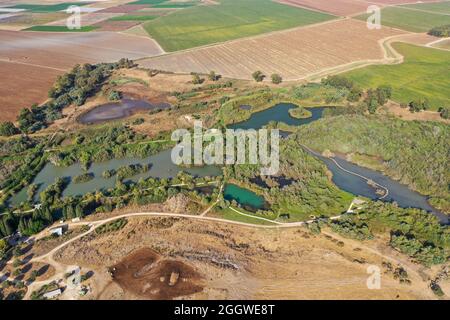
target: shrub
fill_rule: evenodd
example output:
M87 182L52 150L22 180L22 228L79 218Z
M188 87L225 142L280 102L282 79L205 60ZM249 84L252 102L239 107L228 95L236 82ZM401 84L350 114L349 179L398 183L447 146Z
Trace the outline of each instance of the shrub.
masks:
M121 98L121 93L115 90L112 90L109 94L108 99L111 101L119 101Z
M271 78L272 83L276 84L280 84L282 81L282 77L278 74L273 74L272 73Z
M439 110L440 116L444 119L450 119L450 107L441 107Z
M449 37L450 35L450 23L449 25L445 25L432 28L428 33L430 35L438 37Z
M14 125L12 122L7 121L0 124L0 136L11 136L16 134L20 132L19 131Z
M255 71L252 75L253 79L257 82L260 82L264 80L265 76L261 71Z
M197 73L193 73L192 76L192 83L195 84L199 84L203 83L204 79L200 78L200 77Z
M93 173L85 173L74 177L73 181L75 182L73 183L82 183L87 182L95 178Z

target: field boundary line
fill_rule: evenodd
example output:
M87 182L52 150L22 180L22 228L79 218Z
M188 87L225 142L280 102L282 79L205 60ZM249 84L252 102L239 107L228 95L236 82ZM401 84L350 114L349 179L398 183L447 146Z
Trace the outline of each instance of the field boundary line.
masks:
M124 53L140 55L145 56L148 52L114 48L94 45L90 44L81 44L77 43L76 46L78 47L82 47L96 49L100 49L107 50L120 53ZM73 46L73 41L69 40L55 39L46 38L42 36L42 33L50 33L48 32L24 31L14 31L19 32L23 34L28 36L36 34L35 39L46 41L58 44L72 44ZM118 34L127 37L131 35L125 34L121 33L105 31L96 32L80 34L79 32L62 32L65 34L76 35L82 37L87 37L85 38L94 37L89 34L111 35ZM157 43L153 38L149 37L148 36L147 40L152 42Z
M201 49L203 49L242 41L247 40L251 40L258 39L264 37L303 29L307 29L313 27L319 26L349 19L350 18L336 16L333 19L317 23L280 30L273 31L256 35L234 39L232 39L225 41L208 44L191 48L175 51L170 52L166 52L163 54L139 58L134 60L136 62L147 60L151 60L153 58L169 56L176 54L183 53L187 53Z
M397 8L409 10L414 11L423 12L431 14L439 15L444 16L450 16L450 14L448 13L442 13L434 11L418 9L416 8L407 7L408 4L404 4L400 5L393 5L390 7L397 7ZM429 2L423 3L420 2L416 3L409 3L412 4L426 4L433 3L433 2ZM441 1L439 2L435 2L436 3L440 3ZM444 2L446 2L445 0Z
M57 68L49 66L42 65L30 63L18 61L10 60L2 58L0 58L0 62L4 62L14 64L18 64L30 66L34 67L47 69L64 72L66 72L70 69L65 69Z
M450 37L445 37L447 38L442 38L431 42L426 44L425 47L431 48L434 49L442 50L446 51L450 51L450 49L442 48L434 46L435 45L441 42L448 41L450 41Z

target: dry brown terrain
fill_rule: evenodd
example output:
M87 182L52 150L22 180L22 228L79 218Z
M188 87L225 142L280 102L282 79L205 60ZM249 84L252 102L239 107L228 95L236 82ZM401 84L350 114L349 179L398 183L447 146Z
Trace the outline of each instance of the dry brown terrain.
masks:
M0 81L0 98L1 112L0 121L15 120L21 108L29 107L34 103L40 103L46 100L48 96L47 94L48 90L56 79L56 77L64 72L44 67L31 66L26 64L11 63L7 61L0 61L0 66L1 74Z
M337 15L341 16L345 16L358 13L365 12L372 3L367 2L359 0L332 0L334 1L326 0L281 0L277 2L294 6L298 6L326 12Z
M94 299L143 299L154 298L211 299L401 299L431 299L436 298L428 287L429 279L436 271L419 267L386 247L383 240L375 240L363 243L341 238L333 234L314 235L304 228L272 229L253 228L213 222L194 221L180 218L158 218L137 217L128 219L128 224L121 230L108 234L98 235L94 232L70 244L56 253L55 258L60 263L78 265L95 271L92 281ZM378 265L382 272L380 290L369 290L366 284L368 276L367 269L369 265ZM395 267L400 263L408 272L412 285L401 284L382 263L389 262ZM201 291L184 291L185 295L178 296L177 282L187 283L185 288L192 289L191 283L201 287ZM109 276L107 270L114 265L118 269L114 280ZM147 254L135 255L138 249L146 250ZM175 261L171 264L156 262ZM125 284L124 279L133 281ZM449 290L445 284L442 290ZM137 281L141 276L145 281ZM167 281L174 283L171 287Z
M442 118L439 112L426 110L428 111L413 112L415 113L410 112L408 108L404 107L403 109L398 103L390 102L383 107L379 109L379 113L395 116L404 120L413 121L417 120L418 121L435 121L450 124L450 120Z
M144 67L153 68L183 73L196 72L207 73L212 70L229 78L246 79L251 79L251 75L255 70L260 70L267 75L278 73L286 80L298 80L307 78L328 69L359 63L381 62L385 55L379 42L385 38L401 34L398 30L387 28L380 30L368 30L364 22L346 19L308 27L304 27L257 37L232 41L222 44L171 54L141 60L139 63Z
M125 291L129 291L136 295L145 297L151 299L172 299L180 296L184 296L203 291L202 287L199 283L201 279L200 275L191 267L183 262L171 259L163 259L158 253L151 249L147 248L142 248L134 251L117 264L110 268L112 274L113 280L121 286Z
M100 12L97 12L82 14L80 18L81 24L83 26L87 26L94 25L120 15L122 14L118 13L102 12L104 11ZM67 15L66 17L60 20L51 22L45 25L63 26L66 26L67 22Z
M0 81L0 104L5 112L1 115L0 120L14 120L19 110L24 107L28 107L34 103L42 103L46 99L48 90L58 75L63 73L79 63L113 62L125 57L132 59L160 54L162 52L160 48L153 40L140 37L109 32L79 33L53 33L31 32L0 31L0 58L2 74Z
M402 4L406 4L419 2L439 2L439 0L415 0L417 1L413 0L371 0L372 2L380 4L391 5Z
M100 11L102 13L128 13L142 9L144 9L148 7L147 5L140 5L124 4L126 5L121 5L107 8Z

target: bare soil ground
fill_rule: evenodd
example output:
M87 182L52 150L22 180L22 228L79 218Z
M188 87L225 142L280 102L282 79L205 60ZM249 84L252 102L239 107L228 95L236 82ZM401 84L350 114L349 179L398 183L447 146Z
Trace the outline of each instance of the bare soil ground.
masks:
M45 254L49 252L61 244L82 233L82 227L77 227L66 231L63 235L58 237L48 236L44 238L39 239L34 243L30 252L35 256L40 256Z
M93 233L70 244L56 253L55 260L65 264L76 264L94 270L93 283L93 297L99 299L141 299L158 298L155 294L165 294L161 298L174 298L168 291L167 277L180 281L185 273L195 275L196 283L202 290L193 294L190 290L181 292L176 290L182 299L374 299L435 299L434 295L428 287L429 280L436 271L423 268L410 262L403 256L387 248L383 239L374 240L363 243L341 238L333 234L314 235L303 228L275 229L259 229L219 223L195 221L179 218L159 218L135 217L121 230L108 234L98 235ZM408 272L411 285L400 284L383 266L382 262L391 262L395 266L400 263ZM368 277L367 267L371 265L379 266L381 271L381 290L369 290L366 285ZM120 278L111 279L107 271L110 266L118 266ZM178 261L163 267L157 261ZM157 277L162 274L164 278L157 281ZM159 291L152 292L152 287Z
M21 271L20 275L16 276L13 275L14 268L10 263L3 268L2 273L12 278L17 281L25 281L29 279L33 271L36 271L37 273L36 281L44 281L48 279L53 276L55 272L54 267L44 263L38 262L24 262L19 268Z
M71 68L78 63L113 62L125 57L132 59L161 53L160 48L153 40L135 36L109 32L82 33L57 33L0 31L0 59L2 74L0 81L0 102L3 111L0 120L13 120L21 108L28 107L34 103L41 103L45 101L49 89L58 75Z
M281 0L278 2L285 4L304 7L316 10L322 11L341 16L345 16L358 13L365 12L371 4L367 2L356 0L332 0L334 1L326 0Z
M112 7L107 8L100 11L98 12L105 13L128 13L133 12L138 10L147 8L149 6L147 5L141 5L123 4L125 5L120 5Z
M192 267L180 261L169 259L162 259L160 255L152 249L146 248L141 248L128 255L121 261L117 264L111 267L114 281L118 283L123 289L136 295L151 299L171 299L196 293L202 291L203 287L199 284L201 276Z
M445 123L450 124L450 120L442 118L439 112L431 111L424 111L412 113L409 110L409 108L403 108L397 103L390 102L378 111L385 114L393 115L404 120L412 121L416 120L421 121L436 121Z
M95 27L99 27L100 28L96 30L98 31L106 31L117 32L124 31L140 24L142 22L136 21L103 21L98 23L94 24Z
M0 100L1 110L0 121L14 121L20 110L25 107L29 107L34 103L40 103L46 100L48 90L56 79L63 71L23 64L9 62L0 60L0 68L1 72L0 83Z
M82 14L80 17L80 21L82 26L86 26L95 25L103 21L105 21L116 16L122 15L119 13L113 13L105 12L101 11L103 12L97 12ZM60 20L51 22L45 25L64 26L65 26L67 22L67 15L66 17Z
M328 69L359 62L381 61L384 57L383 51L379 42L383 39L403 33L397 30L386 28L379 30L367 30L366 23L359 21L346 19L308 27L304 27L257 37L232 41L222 44L140 60L140 64L146 67L182 73L197 72L207 73L212 70L229 78L250 79L253 72L259 70L269 76L273 73L278 73L286 80L301 80Z
M19 30L27 28L36 25L41 25L67 18L67 14L63 12L36 13L33 12L21 12L13 16L0 20L0 30Z
M411 0L371 0L371 2L380 4L389 5L404 4L420 2L439 2L436 0L423 0L419 1Z

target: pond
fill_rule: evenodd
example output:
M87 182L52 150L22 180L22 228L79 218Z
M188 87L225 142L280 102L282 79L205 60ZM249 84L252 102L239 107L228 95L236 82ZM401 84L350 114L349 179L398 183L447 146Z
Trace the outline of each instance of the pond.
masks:
M166 150L144 159L140 158L133 158L113 159L108 161L97 163L93 163L87 172L94 174L94 179L83 183L75 183L71 181L63 192L63 196L73 196L80 195L98 190L104 190L115 187L116 177L106 178L101 177L104 171L113 169L117 170L119 167L132 164L150 164L150 168L147 172L138 174L124 181L132 181L136 182L141 178L146 178L150 177L159 178L168 178L175 177L180 171L184 171L195 176L217 176L222 174L221 169L215 166L209 166L185 168L175 165L171 160L171 150ZM84 173L79 163L66 167L58 167L48 162L34 179L33 183L39 186L34 200L37 200L39 193L55 181L56 178L69 177L72 181L74 177ZM27 188L24 188L10 199L10 205L17 205L27 200Z
M324 107L304 108L311 112L311 117L299 119L291 117L288 110L299 107L295 105L290 103L279 103L272 107L252 114L249 119L245 121L237 123L227 126L228 128L233 129L254 129L258 130L272 121L280 122L284 123L288 125L299 126L307 124L317 120L321 118L324 110L328 107Z
M96 107L83 114L78 117L78 121L83 124L93 124L113 120L121 119L130 116L138 111L163 109L167 109L171 107L171 105L167 103L154 103L154 104L141 100L135 100L127 98L123 98L120 102L113 102L104 104Z
M306 150L324 162L333 175L332 181L341 189L358 196L363 196L372 199L380 199L384 201L395 201L400 207L409 208L419 208L430 212L439 218L442 223L449 223L449 217L430 205L426 196L412 190L406 185L404 185L388 177L377 171L364 168L337 157L330 159ZM280 103L271 108L255 113L248 120L231 125L229 128L236 129L259 129L266 125L271 121L276 121L297 126L305 125L321 118L326 107L307 108L312 114L311 118L297 119L290 116L289 110L298 106L288 103ZM377 193L377 189L367 183L368 181L357 175L364 176L389 190L388 195L382 199L383 195ZM289 133L284 132L280 132L281 136L285 136Z
M263 209L267 206L264 198L249 190L241 187L234 184L226 184L223 192L224 194L224 199L230 201L235 201L245 208L251 211L255 211L259 209Z
M331 159L309 152L324 162L333 174L333 182L341 189L356 195L378 200L383 195L377 194L377 190L358 175L362 175L383 186L389 190L388 195L381 200L386 201L395 201L402 207L411 207L423 209L434 214L444 223L448 223L448 217L431 206L427 201L427 197L411 190L406 186L386 176L379 172L358 166L338 157ZM95 175L94 179L84 183L77 184L70 182L62 195L67 196L81 195L85 193L114 187L116 179L115 177L106 179L101 176L104 170L116 169L121 166L139 163L152 165L149 171L135 176L128 180L136 181L140 178L154 177L159 178L167 178L176 176L178 172L184 171L197 176L217 176L223 174L218 166L208 166L188 168L179 167L172 163L170 156L171 150L166 150L145 159L135 158L115 159L100 163L94 163L88 171ZM311 118L301 119L292 118L289 114L289 110L297 106L287 103L281 103L263 111L255 113L247 120L228 127L235 129L260 129L271 121L277 121L296 126L304 125L320 119L326 107L307 108L312 114ZM85 172L78 163L68 167L57 167L48 163L32 182L39 186L37 194L42 191L58 177L67 177L72 178ZM264 207L265 203L263 198L246 189L231 184L226 187L224 192L229 199L233 199L245 206L258 209ZM17 205L27 199L27 190L25 188L10 199L10 204Z
M366 180L360 176L363 176L375 182L388 190L387 195L380 200L391 202L394 201L401 207L406 208L419 208L430 212L439 218L441 222L447 224L449 220L448 216L431 206L428 202L428 197L412 190L406 185L402 184L397 181L390 178L377 171L362 167L347 161L340 157L327 158L311 152L307 150L311 154L321 159L326 165L333 175L332 179L335 184L341 189L356 195L363 196L375 200L384 196L377 193L377 188L368 184Z

